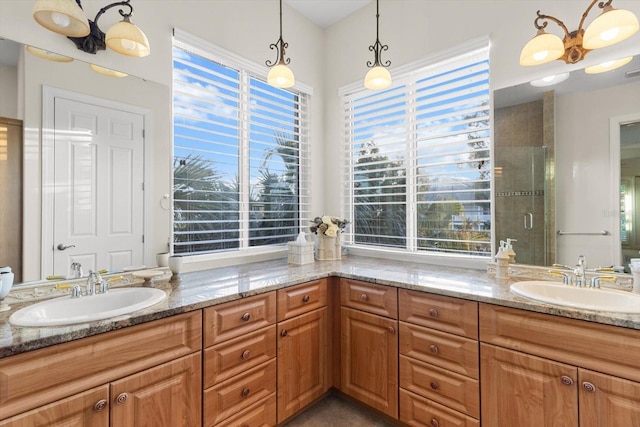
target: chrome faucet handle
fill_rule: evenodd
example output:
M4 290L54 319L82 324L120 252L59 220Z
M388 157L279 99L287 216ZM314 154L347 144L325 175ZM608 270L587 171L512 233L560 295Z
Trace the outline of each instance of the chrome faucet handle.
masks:
M72 286L71 289L71 298L80 298L82 295L82 290L80 286L80 285L75 284L77 285Z
M109 281L103 279L100 283L99 292L102 293L107 293L109 290Z
M610 275L604 275L600 276L595 276L591 278L590 285L591 288L600 288L600 281L609 281L616 282L617 278L616 276Z
M572 284L572 280L571 276L567 273L563 271L555 270L548 270L548 274L562 276L563 280L563 284L571 285Z

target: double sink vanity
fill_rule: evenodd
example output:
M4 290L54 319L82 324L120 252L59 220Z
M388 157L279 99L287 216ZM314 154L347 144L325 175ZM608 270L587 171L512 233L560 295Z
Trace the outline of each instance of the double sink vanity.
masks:
M496 279L485 271L350 256L338 262L325 261L297 267L278 260L183 274L178 280L158 280L141 289L159 289L165 293L159 302L129 314L62 326L20 327L9 322L10 315L34 304L12 301L13 310L0 315L0 427L65 425L82 426L278 426L334 389L401 425L442 427L457 426L640 426L640 309L622 307L636 296L626 291L613 292L615 312L572 307L570 302L553 304L522 297L508 289L530 278L543 279L544 268L513 279ZM573 298L574 286L550 284L552 297ZM98 298L124 291L112 288L108 294L77 298L74 303L98 304L90 310L102 310ZM599 297L586 296L585 304L600 304L608 290L577 289Z

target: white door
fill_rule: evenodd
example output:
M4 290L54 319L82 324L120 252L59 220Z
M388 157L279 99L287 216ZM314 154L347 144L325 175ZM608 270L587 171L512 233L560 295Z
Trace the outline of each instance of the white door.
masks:
M86 275L89 269L98 270L102 269L117 270L127 266L142 264L144 255L143 230L144 211L143 196L144 115L67 99L57 96L54 101L54 154L53 251L53 275L68 275L72 262L80 262Z

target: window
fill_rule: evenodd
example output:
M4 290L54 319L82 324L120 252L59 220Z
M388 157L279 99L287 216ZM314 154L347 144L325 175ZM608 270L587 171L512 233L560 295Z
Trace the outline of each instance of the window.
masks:
M173 240L174 253L189 255L221 251L242 250L251 247L283 244L293 239L308 222L306 193L308 162L308 126L307 109L309 95L298 91L278 89L266 84L265 77L253 70L248 62L230 60L207 50L176 41L173 49L174 161L173 169L174 195Z
M484 48L395 76L394 86L382 92L359 90L342 95L345 124L345 148L347 155L345 204L352 223L349 238L351 244L406 250L412 252L434 252L469 255L491 256L490 123L488 49Z

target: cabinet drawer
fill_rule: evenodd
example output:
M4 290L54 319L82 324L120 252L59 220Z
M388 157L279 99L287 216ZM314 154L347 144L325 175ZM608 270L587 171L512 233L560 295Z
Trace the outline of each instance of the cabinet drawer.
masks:
M278 321L282 321L298 315L306 313L327 305L327 280L323 279L283 289L277 290L277 315Z
M207 388L258 365L263 363L276 356L276 326L272 325L249 334L215 345L204 350L204 387Z
M400 320L473 339L478 339L478 306L477 302L401 289L399 290Z
M463 414L420 396L400 388L400 420L410 426L422 427L425 426L450 427L479 427L479 421Z
M341 305L353 308L374 314L397 319L398 315L398 305L397 290L395 287L385 286L347 279L341 279Z
M403 322L400 322L399 329L400 333L399 350L401 354L477 379L479 374L479 361L478 342L473 340L456 335L441 332Z
M578 366L640 382L640 330L631 329L538 313L487 304L480 304L480 337L481 341Z
M271 427L276 425L276 395L272 394L267 398L255 404L244 410L236 416L234 416L216 425L216 427Z
M400 356L400 387L418 394L453 409L464 413L477 419L479 415L479 381L474 379L450 372L432 365L409 358L405 356Z
M214 306L204 309L204 345L207 347L248 333L275 323L276 317L276 303L275 292L270 292L265 294L255 296Z
M202 339L201 329L202 323L201 310L114 331L0 359L0 407L4 418L86 390L200 350Z
M276 391L276 359L268 362L230 379L204 391L204 426L209 427L236 414L263 399Z

